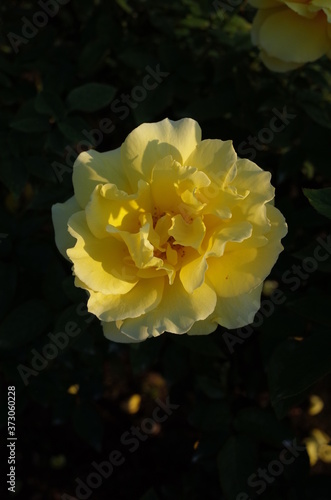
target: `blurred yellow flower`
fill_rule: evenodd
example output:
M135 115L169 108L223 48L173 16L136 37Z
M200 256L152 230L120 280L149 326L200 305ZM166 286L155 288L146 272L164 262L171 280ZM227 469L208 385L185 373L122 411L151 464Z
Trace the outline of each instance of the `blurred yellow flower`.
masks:
M311 395L309 399L309 403L310 403L309 407L308 412L309 415L314 416L318 414L322 411L324 407L324 403L322 399L319 396L315 395Z
M238 328L252 322L259 307L263 283L283 248L280 241L287 231L285 220L279 211L273 206L274 190L270 183L270 173L264 171L251 161L237 158L231 141L213 140L201 140L201 131L198 123L191 119L172 121L166 119L158 123L145 123L131 132L120 148L102 154L92 150L80 154L75 163L73 173L74 196L64 203L52 207L56 243L61 253L72 261L75 285L89 291L88 309L102 321L105 337L118 342L138 342L166 331L177 334L209 334L220 324L228 328Z
M254 19L252 29L252 42L260 48L260 56L266 67L273 71L284 72L298 68L306 63L315 61L325 55L331 58L331 2L327 0L249 0L250 4L259 9Z
M331 446L328 444L331 442L331 438L325 433L319 429L313 429L310 434L310 436L305 439L304 442L307 448L307 452L309 457L311 467L315 465L319 459L326 463L331 463Z
M138 412L140 408L141 404L141 396L138 394L134 394L129 398L123 402L121 406L123 410L130 414L134 414Z

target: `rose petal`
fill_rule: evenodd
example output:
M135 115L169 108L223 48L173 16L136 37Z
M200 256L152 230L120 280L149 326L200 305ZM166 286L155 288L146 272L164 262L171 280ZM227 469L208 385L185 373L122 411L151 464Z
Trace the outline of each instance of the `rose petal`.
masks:
M162 301L157 308L138 318L124 320L120 328L123 333L135 340L159 335L167 331L172 333L181 334L187 332L196 321L204 319L212 313L216 304L216 295L212 288L205 283L189 295L183 287L179 279L176 279L173 285L166 284L164 289Z
M213 316L218 323L228 329L236 329L252 323L256 314L260 307L263 281L259 286L247 293L246 293L232 297L222 297L218 299Z
M68 260L69 260L66 252L68 248L70 248L74 246L76 242L75 238L69 233L68 228L68 221L71 216L76 212L80 211L81 209L74 196L63 203L58 203L52 206L52 218L55 234L55 242L61 254Z
M151 278L147 280L142 279L127 293L123 295L119 295L111 294L107 295L99 292L90 291L90 297L88 303L88 310L94 314L103 321L108 322L120 320L127 318L135 318L144 314L158 306L162 298L165 278Z
M120 147L118 149L102 153L92 150L81 153L77 158L73 167L73 185L76 198L81 207L85 208L95 187L99 184L111 183L116 185L118 189L126 191L131 193L130 186L121 163L121 156Z
M68 223L70 234L77 239L76 245L67 251L67 255L74 264L74 272L82 282L83 282L92 290L108 294L115 293L120 294L124 294L130 291L135 285L138 280L135 274L135 269L131 266L125 264L125 256L129 257L125 245L121 242L111 237L102 240L97 238L92 235L88 228L84 210L75 214L70 218Z
M184 165L186 160L201 139L201 130L197 122L189 118L185 118L177 121L173 121L166 119L157 123L146 123L141 125L129 134L121 148L122 160L127 176L132 186L135 190L138 180L142 178L150 182L152 170L157 161L167 156L171 155L173 159Z
M269 203L266 207L267 215L270 221L270 231L264 236L269 240L264 246L241 249L240 243L237 251L225 252L221 258L213 258L208 259L208 269L205 275L210 281L220 297L233 297L247 293L258 286L269 274L279 254L284 249L280 241L287 232L287 226L283 217L279 211Z
M287 62L296 63L304 63L314 61L327 53L330 45L327 34L327 25L325 17L321 14L312 19L308 19L301 16L290 10L283 9L270 14L264 21L260 27L258 44L269 56L277 58ZM280 26L282 31L281 37L279 32Z

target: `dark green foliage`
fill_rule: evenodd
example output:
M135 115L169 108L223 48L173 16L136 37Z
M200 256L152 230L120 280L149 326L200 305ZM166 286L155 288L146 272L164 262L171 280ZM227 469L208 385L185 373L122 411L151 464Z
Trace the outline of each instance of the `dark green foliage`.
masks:
M158 0L71 0L58 6L56 14L47 16L46 26L38 28L34 22L36 12L45 12L39 2L4 0L0 7L0 174L1 188L0 225L1 289L0 312L0 356L2 372L0 425L7 438L7 386L16 385L16 427L17 431L16 496L17 500L78 498L76 478L86 483L88 476L117 449L125 458L91 494L91 499L138 500L244 500L260 498L274 500L324 500L331 497L330 465L319 460L310 477L307 455L303 448L278 476L273 474L262 494L247 480L261 468L267 469L295 441L299 447L314 427L330 435L331 381L330 257L331 177L330 151L331 103L330 98L331 64L326 58L288 74L273 74L263 67L250 40L250 24L255 11L243 2L231 2L236 7L224 10L207 0L162 1ZM89 148L105 151L118 147L130 131L140 123L188 116L200 121L204 138L232 139L240 157L247 157L272 174L277 206L287 218L289 233L283 242L285 248L271 274L285 300L275 305L267 294L263 298L273 310L244 340L238 332L231 332L236 340L230 353L222 327L209 336L196 337L165 335L133 346L106 341L99 322L86 312L87 294L74 286L71 267L56 250L50 212L52 205L73 195L71 168L78 153ZM285 126L267 143L260 132L281 115ZM160 403L178 405L168 416L161 406L158 415L167 417L151 429L148 423ZM309 415L309 395L318 394L325 404L322 414ZM140 406L130 410L130 396L140 394ZM143 440L132 435L132 428L142 431ZM146 74L152 89L143 88ZM5 459L2 478L9 472ZM7 498L7 488L0 498Z

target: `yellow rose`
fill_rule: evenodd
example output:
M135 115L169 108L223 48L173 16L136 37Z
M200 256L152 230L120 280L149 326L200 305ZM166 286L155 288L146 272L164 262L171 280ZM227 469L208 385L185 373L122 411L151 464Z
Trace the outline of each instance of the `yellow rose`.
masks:
M315 61L326 54L331 59L331 0L249 0L250 4L259 9L254 19L252 29L252 42L261 49L260 56L267 69L278 72L284 72L298 68L306 63Z
M75 162L73 173L74 196L64 203L53 206L53 220L57 245L62 254L72 260L76 286L86 289L89 294L88 309L102 321L105 337L118 342L138 342L166 331L178 334L208 334L215 330L219 324L229 328L241 327L251 322L259 308L262 285L283 248L280 241L287 231L285 220L279 211L273 206L274 190L270 183L270 173L264 171L251 161L237 158L231 141L211 140L201 141L201 131L198 123L191 119L172 121L166 119L158 123L145 123L131 132L120 148L102 154L92 150L80 154Z

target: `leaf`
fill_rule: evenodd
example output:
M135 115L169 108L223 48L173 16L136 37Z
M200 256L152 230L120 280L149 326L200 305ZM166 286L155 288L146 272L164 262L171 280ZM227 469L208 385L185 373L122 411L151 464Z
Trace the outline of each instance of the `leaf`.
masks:
M50 306L54 309L62 309L69 304L66 295L60 292L63 279L65 278L67 274L62 264L62 260L56 255L51 261L41 283L43 296Z
M208 20L196 17L190 16L188 16L180 22L181 26L193 29L198 29L205 30L209 28L210 27L210 23Z
M33 340L43 333L51 321L52 316L49 308L43 300L37 299L32 299L13 309L5 318L0 327L0 349L8 350L20 347Z
M83 403L76 407L73 412L72 416L73 424L74 428L78 435L94 448L96 450L100 452L101 450L103 434L103 423L100 417L95 408L87 404Z
M77 143L84 140L84 144L88 145L90 142L87 138L83 133L84 131L88 132L89 126L86 121L78 116L68 116L65 120L58 123L59 129L65 137L74 143Z
M0 317L3 317L7 310L14 296L16 288L17 282L17 269L15 265L11 263L6 263L0 262L0 270L1 282L6 286L2 286L0 290Z
M133 9L128 5L127 0L116 0L116 2L123 10L129 14L131 14L133 11Z
M144 342L140 344L131 344L130 358L131 362L132 369L135 374L142 372L148 368L157 361L160 350L164 342L164 338L161 337L148 339Z
M44 158L39 156L30 156L25 159L25 164L28 172L38 178L43 179L48 181L57 182L57 180L54 171L51 166L51 162L48 161Z
M141 123L146 122L152 121L156 114L160 114L167 108L171 105L173 97L174 92L174 88L173 81L167 78L159 84L155 89L146 92L146 98L140 102L138 106L131 111L135 119L137 125Z
M16 130L27 133L32 133L45 132L50 130L50 125L47 119L35 117L30 117L12 121L10 124L10 127Z
M11 86L11 81L6 75L1 72L0 73L0 86L7 87L5 88L10 88Z
M0 179L8 189L18 197L20 196L27 182L28 178L24 162L21 159L9 157L5 157L0 160Z
M236 430L245 434L253 438L273 446L280 446L285 439L289 440L294 437L287 427L276 418L275 414L270 412L270 411L255 407L248 407L239 411L234 421L234 426Z
M87 311L86 306L86 301L71 306L62 311L57 320L54 327L54 332L67 332L69 327L69 331L74 331L76 335L73 335L74 340L78 339L82 332L84 332L89 326L94 318L94 316Z
M110 85L95 83L88 83L71 91L68 96L67 100L70 110L78 110L88 112L93 112L103 108L111 102L116 93L116 89Z
M35 108L38 113L52 117L58 120L63 119L66 113L66 110L62 101L58 95L54 93L47 91L43 91L36 96L35 103Z
M298 404L304 399L306 390L321 378L331 371L331 338L330 331L326 330L318 331L314 330L309 337L301 341L293 339L289 339L281 343L274 352L270 360L268 368L268 375L271 401L278 418L283 418L294 404Z
M65 295L73 302L79 303L80 302L84 302L85 304L86 298L86 291L81 288L75 286L74 283L74 277L72 276L67 276L62 282L62 288L64 292Z
M322 94L309 90L304 90L297 93L298 103L304 110L310 118L323 127L331 128L330 122L331 112L331 105L323 98Z
M316 323L330 327L331 327L331 318L329 310L331 299L331 297L322 295L314 294L315 295L309 294L309 295L293 301L287 303L287 307L296 314Z
M213 401L207 402L203 399L200 403L199 401L191 414L189 418L190 423L197 428L207 432L216 431L227 430L230 424L231 420L231 415L229 406L224 400L220 401Z
M223 398L224 396L224 391L222 387L221 382L213 379L207 376L206 376L200 375L202 376L197 376L197 385L198 389L202 391L205 395L212 399L216 399Z
M237 107L237 99L235 91L230 84L223 85L224 89L220 90L219 94L215 96L207 97L195 100L188 105L184 112L185 116L192 116L198 120L207 120L220 117L233 112Z
M238 435L240 436L231 436L227 441L219 453L217 461L221 485L227 500L239 499L239 493L246 493L248 490L248 486L247 482L249 477L256 469L256 460L257 452L256 447L252 440L245 436Z
M321 214L331 219L331 188L327 188L323 189L303 189L304 194L308 199L312 206Z
M215 335L212 334L207 336L175 336L171 337L171 340L180 345L201 355L226 359L226 357L223 352L218 345L216 341L217 337L217 334Z

